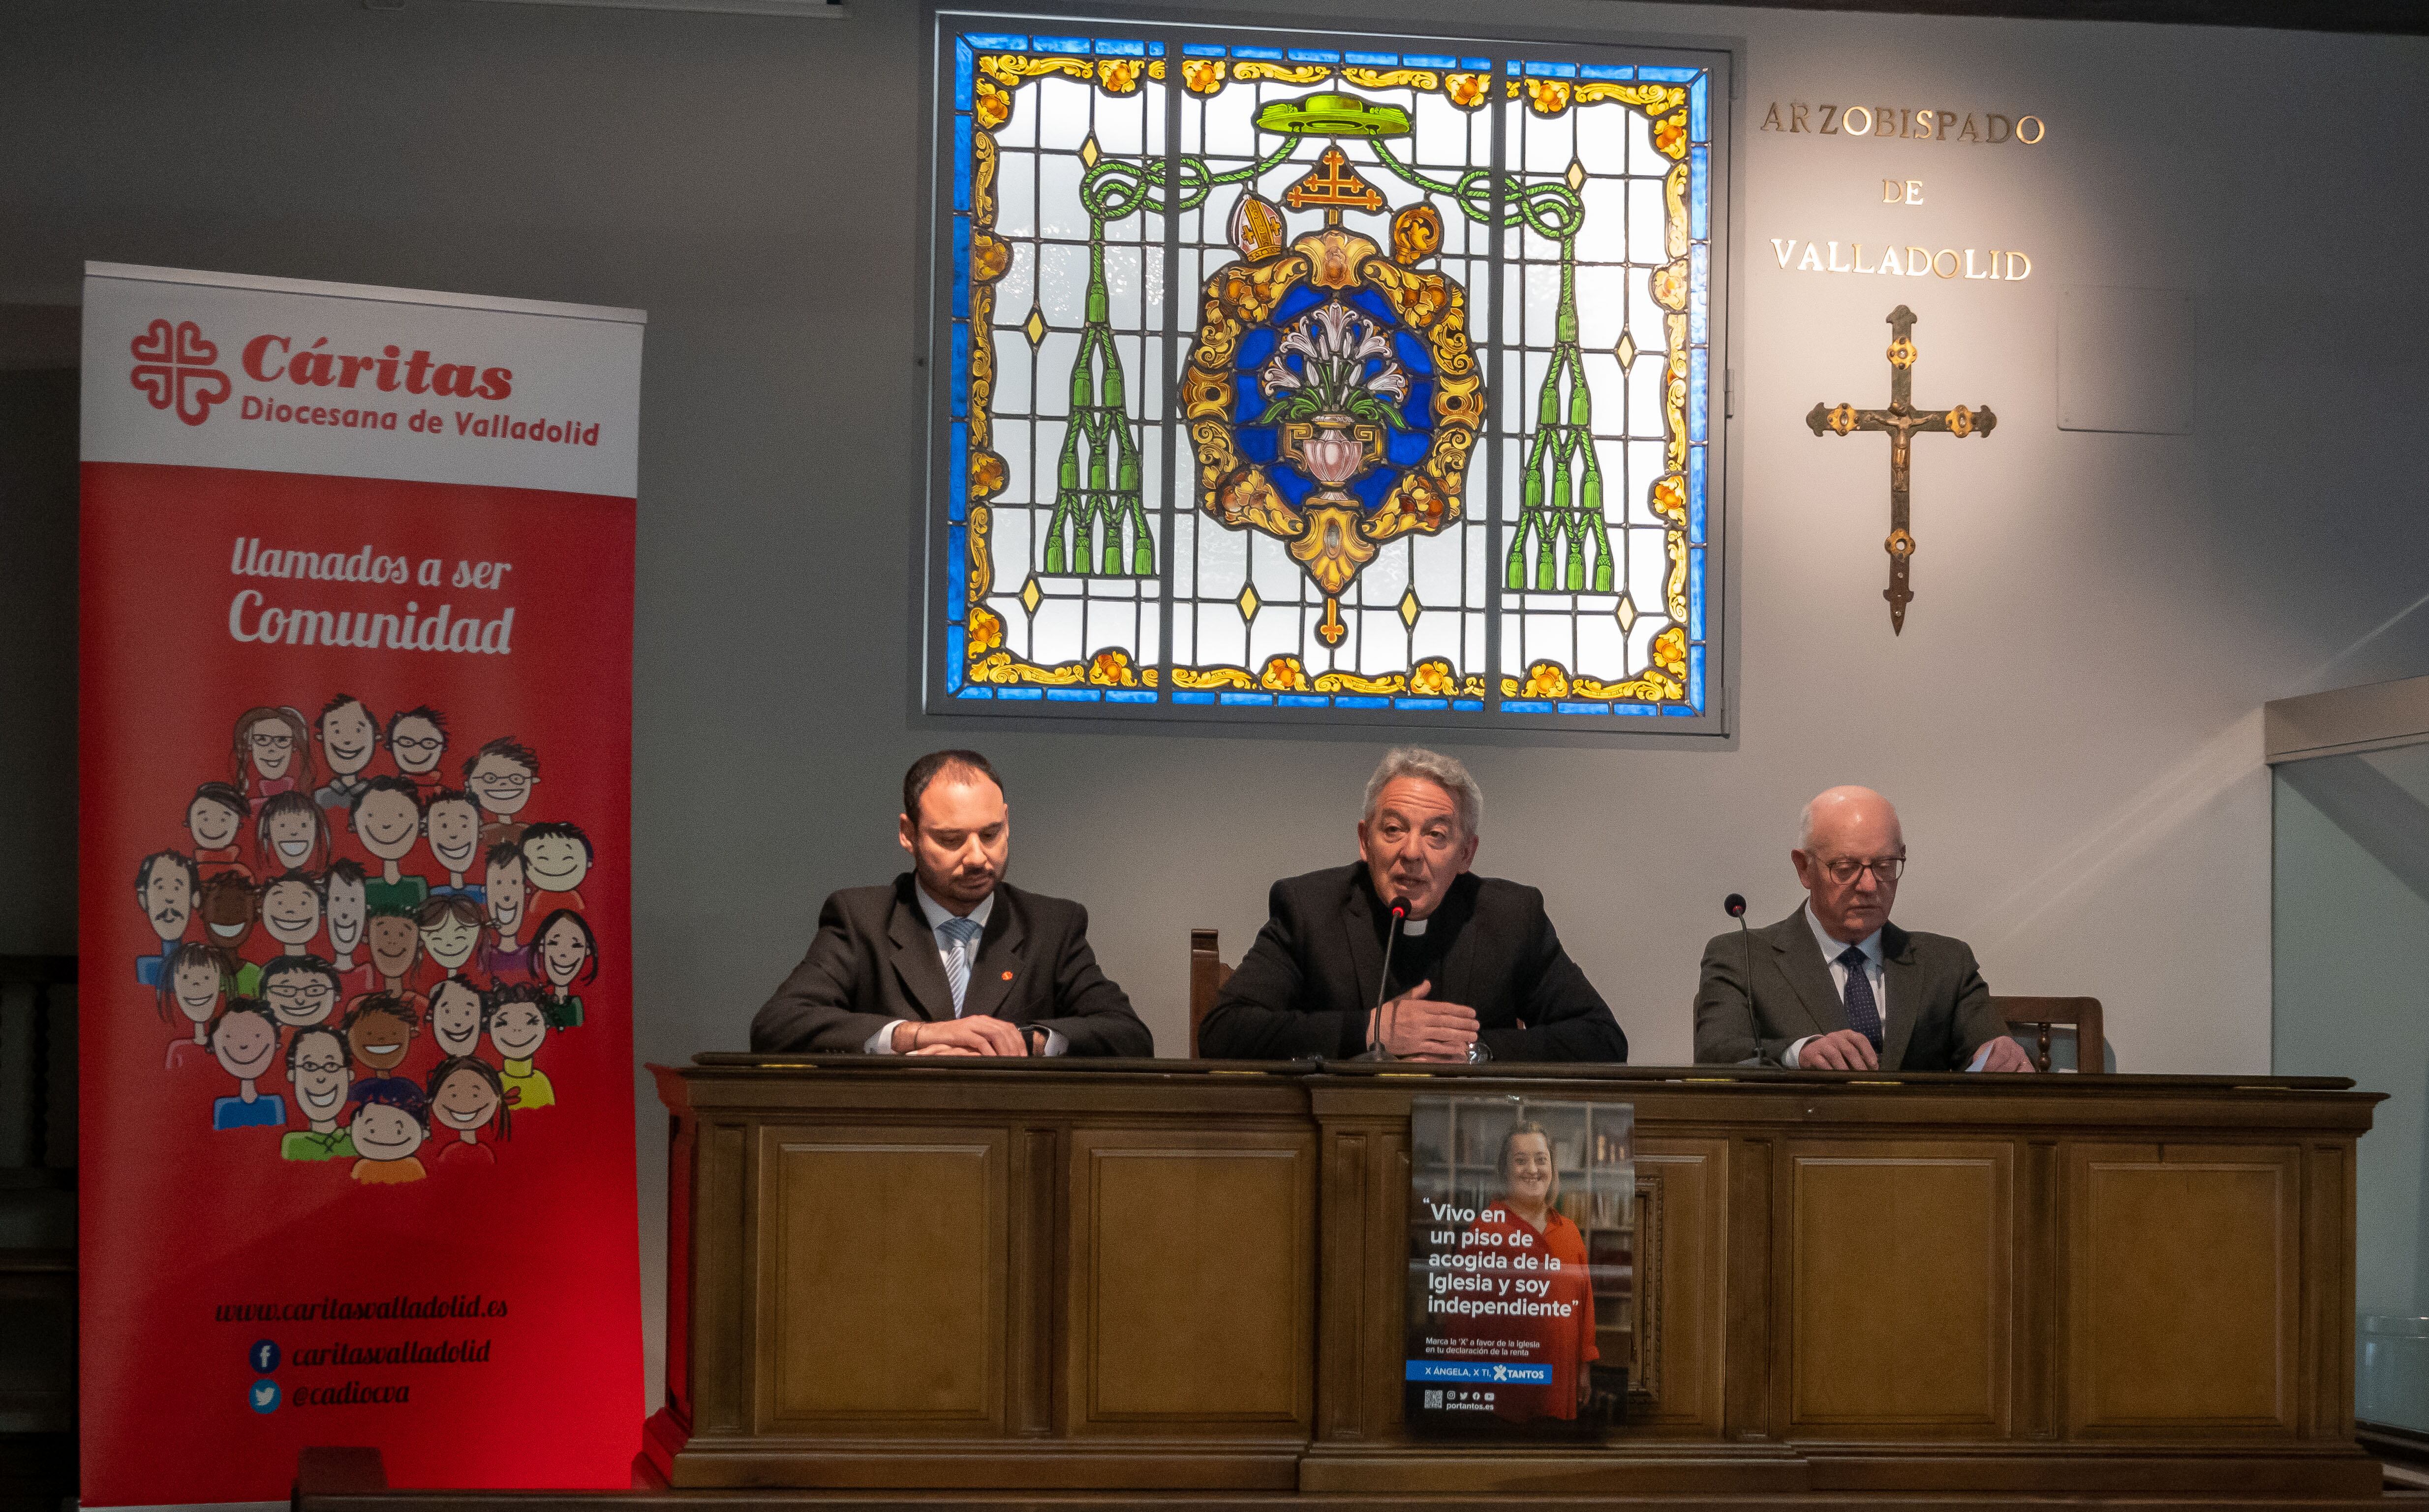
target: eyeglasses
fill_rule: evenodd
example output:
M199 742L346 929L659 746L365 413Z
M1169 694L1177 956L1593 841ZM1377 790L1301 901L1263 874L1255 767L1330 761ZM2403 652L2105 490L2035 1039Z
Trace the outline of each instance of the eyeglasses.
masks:
M264 996L285 1002L301 1002L309 999L331 996L334 990L324 982L304 986L278 986L266 989Z
M1898 881L1907 859L1903 855L1866 860L1843 857L1822 862L1825 871L1834 882L1843 886L1854 883L1861 872L1869 871L1879 883L1893 884Z
M256 747L273 750L284 750L291 747L295 737L289 733L270 734L256 732L249 735L250 743Z
M415 752L434 751L443 749L445 742L443 738L407 738L393 739L390 743L394 749Z
M527 786L533 779L527 774L520 773L488 773L475 772L471 778L473 782L484 785L494 785L520 789Z

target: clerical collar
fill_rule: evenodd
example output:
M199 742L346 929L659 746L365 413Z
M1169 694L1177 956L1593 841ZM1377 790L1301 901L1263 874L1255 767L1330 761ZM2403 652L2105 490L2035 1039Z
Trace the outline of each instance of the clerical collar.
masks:
M1431 922L1431 918L1407 918L1401 922L1401 931L1405 936L1416 937L1425 935Z

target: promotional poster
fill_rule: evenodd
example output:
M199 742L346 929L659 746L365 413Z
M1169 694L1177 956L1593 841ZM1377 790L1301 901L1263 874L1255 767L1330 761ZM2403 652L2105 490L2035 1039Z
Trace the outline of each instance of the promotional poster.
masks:
M376 1446L398 1487L626 1487L642 1411L632 1106L628 820L636 458L642 317L636 312L95 264L87 266L82 410L80 721L81 1498L86 1507L286 1502L305 1445Z
M1419 1434L1522 1441L1591 1439L1622 1419L1632 1350L1634 1191L1630 1105L1503 1097L1415 1098L1413 1114L1404 1420Z

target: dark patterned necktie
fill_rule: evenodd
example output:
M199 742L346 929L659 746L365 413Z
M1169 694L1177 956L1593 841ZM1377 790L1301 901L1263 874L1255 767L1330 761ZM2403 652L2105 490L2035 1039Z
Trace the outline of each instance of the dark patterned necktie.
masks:
M1882 1044L1882 1024L1867 970L1866 956L1859 946L1851 945L1836 959L1848 970L1843 1000L1849 1026L1869 1039L1877 1054Z

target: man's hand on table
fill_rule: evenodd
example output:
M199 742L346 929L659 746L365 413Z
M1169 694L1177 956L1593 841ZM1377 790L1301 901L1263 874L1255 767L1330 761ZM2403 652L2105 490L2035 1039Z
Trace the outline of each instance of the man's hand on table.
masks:
M1465 1062L1469 1047L1478 1038L1479 1021L1473 1007L1429 999L1429 980L1380 1006L1370 1015L1369 1040L1382 1045L1395 1058L1407 1060Z
M959 1055L1025 1056L1028 1053L1027 1041L1018 1026L990 1016L977 1015L950 1021L901 1022L894 1029L894 1048L898 1055Z

